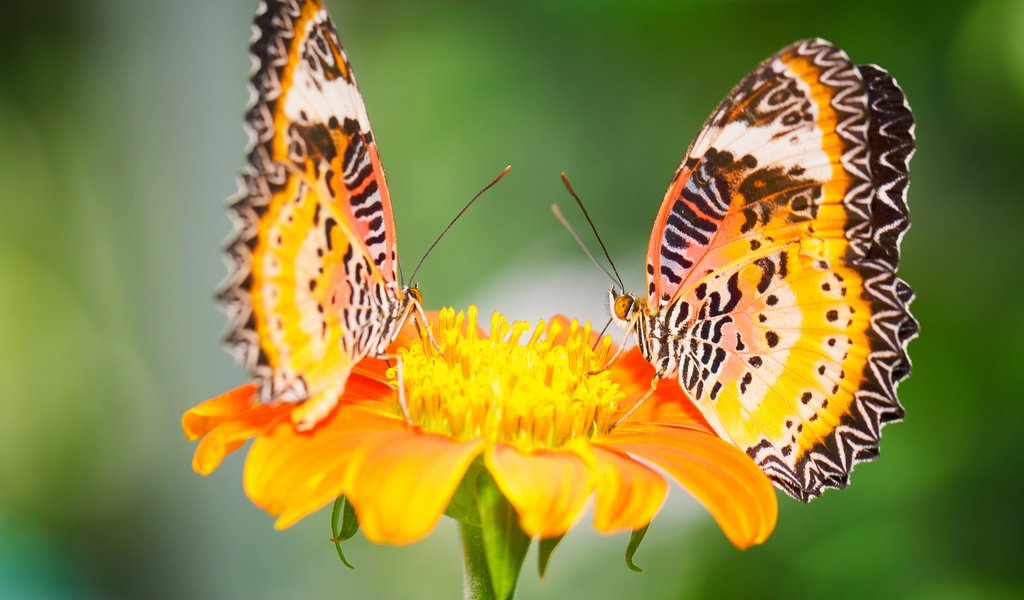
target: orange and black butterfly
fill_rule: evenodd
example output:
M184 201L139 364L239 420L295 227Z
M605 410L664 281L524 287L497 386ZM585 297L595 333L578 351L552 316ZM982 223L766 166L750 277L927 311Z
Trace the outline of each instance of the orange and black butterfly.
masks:
M633 331L642 354L656 368L656 378L676 377L717 433L746 451L785 492L807 502L827 487L845 487L854 464L877 457L881 426L903 417L895 388L912 370L906 347L919 329L908 308L914 293L897 275L901 240L909 224L907 205L908 164L914 149L914 121L903 92L880 67L853 64L842 51L821 39L797 42L761 63L719 105L692 142L665 195L648 245L646 298L612 288L609 300L613 318Z
M414 310L423 316L418 288L401 286L396 280L397 250L389 193L364 104L334 25L320 0L264 0L257 13L251 50L254 64L246 126L251 137L247 165L240 178L240 193L230 206L237 227L227 249L231 272L219 295L232 320L226 342L259 382L262 401L306 402L292 414L298 429L308 429L331 412L354 366L365 356L381 356Z

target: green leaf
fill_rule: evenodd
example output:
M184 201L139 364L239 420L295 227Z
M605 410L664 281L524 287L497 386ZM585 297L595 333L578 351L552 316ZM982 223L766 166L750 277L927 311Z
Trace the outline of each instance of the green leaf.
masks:
M565 536L563 535L554 537L541 539L539 543L538 554L538 567L539 577L544 578L551 554Z
M335 545L340 559L344 565L351 569L355 569L353 565L349 563L344 554L341 547L341 542L349 539L355 535L359 527L358 519L351 504L346 499L344 496L339 496L336 500L333 507L331 521L333 537L331 540ZM339 528L339 517L341 521Z
M643 572L643 569L637 566L633 561L633 557L643 540L650 525L648 524L641 528L633 530L625 555L625 560L628 568L636 572Z
M497 600L506 600L512 597L515 590L521 568L531 541L519 526L516 511L502 494L491 476L482 474L478 479L477 494L477 505L479 513L483 545L494 593Z

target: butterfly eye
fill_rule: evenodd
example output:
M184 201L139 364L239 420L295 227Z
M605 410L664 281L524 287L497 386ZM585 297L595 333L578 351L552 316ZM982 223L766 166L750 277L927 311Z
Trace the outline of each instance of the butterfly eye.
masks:
M634 307L634 299L628 295L621 295L616 298L614 302L614 312L617 319L624 320L628 319Z
M412 287L407 290L408 295L412 298L414 302L418 304L422 304L422 294L420 290L416 287Z

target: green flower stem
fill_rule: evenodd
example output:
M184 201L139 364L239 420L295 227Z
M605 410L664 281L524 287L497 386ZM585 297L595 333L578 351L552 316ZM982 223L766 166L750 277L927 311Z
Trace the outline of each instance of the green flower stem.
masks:
M460 522L459 527L463 547L464 569L464 596L466 600L494 600L495 596L486 557L482 531L480 527Z

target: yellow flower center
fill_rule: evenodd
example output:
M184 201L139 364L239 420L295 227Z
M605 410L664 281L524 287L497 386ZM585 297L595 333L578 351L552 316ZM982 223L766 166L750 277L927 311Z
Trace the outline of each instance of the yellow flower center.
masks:
M408 419L425 430L464 440L482 438L491 442L506 442L522 451L561 447L572 439L608 432L614 425L625 395L613 380L610 371L588 374L605 366L612 340L607 335L593 348L590 323L571 322L567 329L561 321L539 321L524 344L522 340L531 327L528 322L509 322L499 313L493 314L488 337L478 335L476 306L470 306L466 314L449 308L442 310L433 334L444 355L439 354L425 332L406 349L401 350L402 378L399 382L397 366L388 371L392 381L403 393Z

